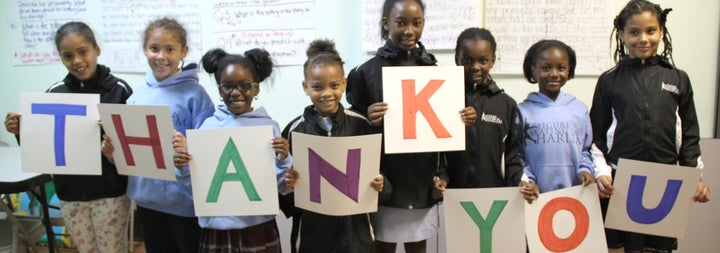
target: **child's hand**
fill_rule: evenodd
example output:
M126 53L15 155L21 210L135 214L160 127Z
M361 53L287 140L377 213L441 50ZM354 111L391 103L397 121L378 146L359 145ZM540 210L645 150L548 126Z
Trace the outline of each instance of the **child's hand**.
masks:
M180 168L185 166L192 159L192 155L188 152L187 147L187 142L184 136L179 131L174 131L173 138L173 147L175 151L174 156L174 164L176 168Z
M613 181L611 176L605 175L604 175L597 178L597 186L599 193L599 197L602 198L609 198L612 194L614 188L612 184Z
M288 157L289 149L289 144L287 140L285 138L281 137L274 137L272 140L272 147L276 152L277 156L282 160L286 159Z
M595 182L595 180L594 176L590 173L586 171L581 171L578 175L578 176L580 180L583 184L583 186L587 186Z
M477 113L474 107L470 106L463 108L460 112L461 117L466 126L468 126L473 125L476 121L477 117Z
M111 142L111 140L107 135L103 135L101 146L101 152L103 156L110 160L113 160L113 157L114 147Z
M539 198L539 189L535 183L528 182L524 181L521 181L521 186L520 191L523 195L523 198L529 203L527 204L532 204L532 203L535 199Z
M297 171L292 168L290 168L285 175L285 185L289 187L294 189L296 183L299 177L299 175Z
M373 104L368 107L368 118L373 126L378 126L382 124L385 113L386 114L388 107L387 109L388 104L384 102L378 102Z
M384 183L384 179L383 175L377 175L373 180L370 185L373 188L378 192L381 192L383 189Z
M15 135L19 135L20 121L19 122L21 115L19 114L10 112L6 114L6 118L4 123L7 131Z
M436 177L434 180L434 186L432 194L432 198L433 200L437 200L443 197L444 191L446 190L447 182L444 180Z
M710 193L709 186L705 183L703 181L699 181L696 193L693 197L693 200L700 203L704 203L709 201L710 199Z

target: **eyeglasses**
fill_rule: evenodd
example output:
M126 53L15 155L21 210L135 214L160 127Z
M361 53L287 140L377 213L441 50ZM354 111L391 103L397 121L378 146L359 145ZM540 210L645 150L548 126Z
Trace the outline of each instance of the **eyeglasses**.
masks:
M244 93L258 85L258 83L254 82L252 83L245 83L231 84L227 83L223 84L219 84L219 87L222 92L227 93L232 93L234 89L238 89L241 93Z

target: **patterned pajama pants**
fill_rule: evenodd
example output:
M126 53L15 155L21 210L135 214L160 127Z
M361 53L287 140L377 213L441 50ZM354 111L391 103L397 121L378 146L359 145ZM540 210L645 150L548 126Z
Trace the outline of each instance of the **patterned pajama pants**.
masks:
M99 199L90 201L62 201L60 206L67 231L70 235L74 246L82 253L128 252L128 229L130 213L130 200L124 195L119 197Z

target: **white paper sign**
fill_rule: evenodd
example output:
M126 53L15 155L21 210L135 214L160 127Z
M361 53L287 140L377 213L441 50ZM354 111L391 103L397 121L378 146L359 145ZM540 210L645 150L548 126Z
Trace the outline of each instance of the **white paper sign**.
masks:
M383 99L388 105L388 110L384 117L385 153L406 153L463 150L465 149L465 127L459 112L465 107L464 86L464 74L462 66L418 66L416 67L383 67Z
M194 159L190 161L191 178L195 211L196 215L202 216L269 215L278 213L278 193L277 176L275 170L275 153L270 144L273 137L273 128L269 126L192 130L187 130L188 150Z
M22 143L22 167L24 172L56 174L101 175L102 171L101 162L101 141L100 128L97 123L99 116L95 105L99 103L99 94L42 93L21 93L19 98L21 119L20 136Z
M526 248L525 237L525 220L518 217L524 217L524 200L517 187L507 187L505 188L447 189L444 194L445 213L447 249L447 253L474 252L524 252Z
M605 226L609 228L647 234L680 238L684 236L690 213L690 209L700 176L700 170L695 168L638 161L621 158L618 162L618 167L614 181L614 190L609 204Z
M100 113L106 135L111 138L114 149L113 156L119 174L137 176L175 181L175 169L173 159L174 151L172 143L173 126L168 106L127 105L121 104L98 104L97 107Z
M586 187L576 186L540 194L539 198L532 204L525 204L526 233L530 252L607 252L607 248L598 194L597 186L593 184Z
M303 209L322 214L338 216L372 212L377 212L378 193L370 185L371 181L379 174L381 134L346 137L332 137L316 136L293 132L292 135L293 167L300 174L295 186L295 206Z

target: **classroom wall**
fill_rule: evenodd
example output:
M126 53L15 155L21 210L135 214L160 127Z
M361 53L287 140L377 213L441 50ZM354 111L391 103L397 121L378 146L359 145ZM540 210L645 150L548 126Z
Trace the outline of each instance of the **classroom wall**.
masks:
M666 0L656 0L665 8L674 8L668 18L668 29L672 35L675 64L689 74L695 91L695 99L702 137L713 137L715 124L717 97L718 42L720 27L720 2L715 0L676 1ZM346 72L369 57L368 53L362 51L361 0L316 0L316 10L317 38L333 38L341 55L344 59ZM0 113L14 112L18 111L18 93L23 92L42 92L53 83L61 80L68 73L62 64L23 66L13 66L9 41L10 31L9 25L0 25L0 46L0 75L4 80L0 88ZM302 73L302 66L286 66L277 68L273 84L263 84L258 100L253 102L255 107L264 106L275 120L282 126L301 113L303 107L311 103L301 89ZM495 80L509 95L521 102L529 92L538 90L536 86L528 84L521 75L494 75ZM563 90L576 96L590 106L597 76L579 76L567 83ZM216 103L221 103L213 80L205 74L201 74L201 82ZM119 77L124 79L134 87L142 86L144 74L132 73L114 73ZM453 51L449 50L431 51L438 57L440 65L453 65ZM0 141L16 145L13 137L5 131L0 131ZM203 21L203 31L213 31L208 26L211 13L202 13ZM614 7L616 14L625 5L625 0L609 1ZM211 34L203 34L203 47L207 51ZM9 1L0 1L0 9L8 11ZM6 14L0 20L2 24L10 24ZM281 230L287 225L287 221L281 220ZM436 248L432 245L429 251L434 252ZM575 51L582 51L582 47L576 47ZM147 65L146 61L137 64ZM445 252L441 246L440 252ZM288 241L284 241L286 247Z

